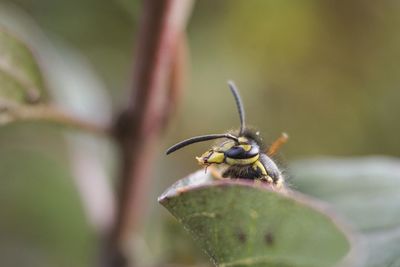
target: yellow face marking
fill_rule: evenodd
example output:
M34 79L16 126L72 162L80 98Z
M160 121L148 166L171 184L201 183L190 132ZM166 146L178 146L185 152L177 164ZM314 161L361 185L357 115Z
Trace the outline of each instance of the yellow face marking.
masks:
M228 165L250 165L258 161L259 155L259 154L256 155L250 158L244 159L235 159L227 157L226 156L225 160Z
M197 160L200 165L201 165L218 164L223 163L225 158L224 153L220 152L217 152L213 150L209 150L199 157L196 157Z

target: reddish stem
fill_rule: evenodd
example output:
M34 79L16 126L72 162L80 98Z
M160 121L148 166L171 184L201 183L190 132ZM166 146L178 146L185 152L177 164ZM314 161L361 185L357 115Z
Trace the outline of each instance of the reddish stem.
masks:
M147 0L143 3L143 9L138 38L138 44L136 48L133 76L132 94L127 108L119 117L115 126L115 134L120 146L122 164L118 192L117 217L108 246L109 261L108 266L122 266L126 264L126 260L123 256L124 245L130 236L139 230L146 204L146 197L149 191L155 154L162 130L171 114L171 107L169 103L174 102L178 97L180 81L176 81L176 69L180 69L176 65L182 46L182 38L188 16L191 10L192 1L168 0L163 1Z

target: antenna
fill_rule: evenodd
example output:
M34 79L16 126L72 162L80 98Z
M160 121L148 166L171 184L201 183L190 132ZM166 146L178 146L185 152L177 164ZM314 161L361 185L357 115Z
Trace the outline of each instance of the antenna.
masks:
M240 118L240 130L239 135L240 137L243 133L245 129L245 113L242 101L237 88L236 87L233 81L228 81L228 85L235 99L235 100Z
M166 153L167 155L177 150L194 143L206 141L216 139L222 138L226 138L231 139L238 143L239 142L237 137L232 135L233 134L208 134L210 135L205 135L193 137L182 141L174 145L167 149Z

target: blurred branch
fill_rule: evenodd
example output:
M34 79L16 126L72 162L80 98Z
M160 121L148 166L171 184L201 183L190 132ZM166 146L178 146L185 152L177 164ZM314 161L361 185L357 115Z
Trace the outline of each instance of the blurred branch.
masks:
M188 73L187 69L188 63L188 50L187 39L185 34L181 34L175 50L175 55L173 56L173 60L171 68L171 72L169 84L169 89L167 93L167 97L168 101L166 101L163 115L164 117L163 121L166 123L168 122L170 117L174 114L179 107L178 103L179 103L182 96L183 90L185 86L185 83L188 78Z
M117 216L114 228L108 241L106 266L118 267L127 265L127 259L124 255L124 246L127 242L131 234L137 233L146 207L146 197L149 191L152 166L159 138L170 116L172 110L178 100L181 91L183 75L182 75L184 43L182 43L185 26L193 4L192 0L181 1L177 0L160 1L152 0L143 1L142 16L139 27L138 44L136 48L133 76L132 94L128 106L120 115L114 127L115 134L120 146L122 162L118 192Z
M92 122L86 121L67 113L62 111L55 107L50 105L39 104L35 105L25 105L16 103L11 101L0 99L0 125L14 122L23 121L40 121L52 123L67 127L74 128L88 132L97 134L106 135L110 132L106 127Z

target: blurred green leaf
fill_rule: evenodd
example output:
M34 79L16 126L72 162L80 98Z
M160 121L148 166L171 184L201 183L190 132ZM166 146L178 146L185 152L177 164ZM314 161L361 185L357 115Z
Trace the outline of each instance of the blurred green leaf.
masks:
M64 267L74 266L78 267L89 266L96 254L96 237L86 218L72 175L63 137L56 128L30 123L14 124L2 128L0 132L0 217L0 266L13 266L20 267L24 266L37 267L57 266Z
M349 250L350 245L345 235L331 217L323 213L305 197L293 193L290 197L272 191L266 186L262 184L255 184L244 181L225 180L217 181L200 171L177 182L158 199L183 225L206 252L216 266L316 266L320 267L331 266L344 257Z
M29 48L22 42L4 30L0 28L0 99L11 100L20 103L28 104L37 102L44 95L44 85L40 70L35 58Z
M15 120L22 117L26 117L26 114L35 111L25 108L28 106L44 100L44 88L43 79L38 65L30 49L22 42L12 35L0 28L0 124L4 124Z
M359 232L356 244L360 256L365 256L364 261L360 266L367 267L400 266L400 211L399 207L400 199L400 161L394 158L382 157L366 157L364 158L330 158L300 161L292 165L292 173L295 174L294 185L301 191L327 201L351 223L354 229Z

